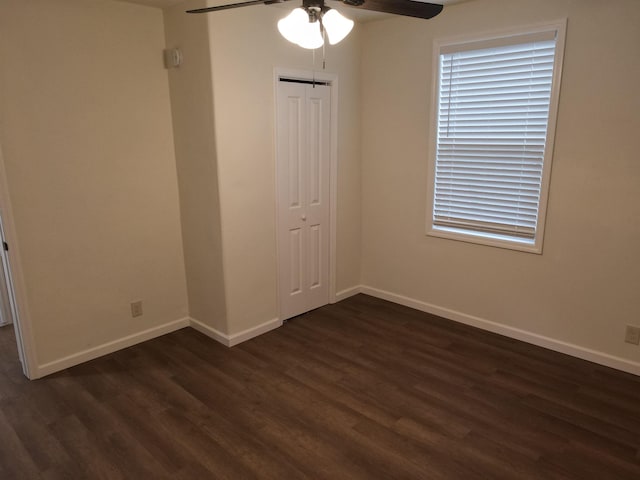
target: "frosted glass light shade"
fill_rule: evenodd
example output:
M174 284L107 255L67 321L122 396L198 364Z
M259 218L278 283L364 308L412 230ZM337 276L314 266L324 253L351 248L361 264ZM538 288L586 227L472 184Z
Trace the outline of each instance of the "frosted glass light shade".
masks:
M323 24L331 45L337 44L349 34L354 25L354 21L347 18L342 15L337 11L333 9L329 9L322 17Z
M289 41L307 49L316 49L323 45L324 41L320 29L320 21L309 22L309 14L301 8L296 8L286 17L278 21L278 29L282 36Z
M325 43L321 33L319 21L311 22L308 21L300 27L300 35L297 44L301 47L307 49L315 49L320 47Z
M308 14L301 8L295 8L289 15L278 21L277 26L279 31L284 38L293 43L298 43L300 26L309 20Z

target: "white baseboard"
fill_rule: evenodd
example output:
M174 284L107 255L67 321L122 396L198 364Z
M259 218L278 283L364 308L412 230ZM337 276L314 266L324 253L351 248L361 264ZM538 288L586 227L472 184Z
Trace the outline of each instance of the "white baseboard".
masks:
M246 341L263 334L278 327L282 326L283 322L276 318L246 330L230 335L225 334L211 327L196 319L192 318L190 322L191 327L211 338L228 347L232 347Z
M283 324L280 319L273 319L251 328L231 335L227 335L193 318L186 317L147 330L82 351L38 366L33 379L37 379L117 351L160 336L173 332L186 327L191 327L200 332L226 346L231 347L279 327Z
M190 322L190 318L183 318L171 322L106 343L41 365L37 366L34 379L39 378L114 352L134 345L189 326Z
M360 287L362 293L386 300L451 320L502 335L528 343L542 347L636 375L640 375L640 363L555 339L467 314L375 288L366 286Z
M336 302L357 294L362 293L455 321L542 347L640 376L640 363L547 337L524 330L502 324L386 291L367 286L357 286L336 293ZM230 335L225 334L195 319L186 317L110 342L37 366L35 378L39 378L99 357L189 326L224 345L230 347L251 339L281 326L283 322L277 318L240 332Z
M207 325L197 319L191 318L190 321L190 326L199 332L228 347L230 347L230 341L228 336L214 328Z
M350 297L358 294L361 293L361 286L357 285L359 286L352 287L341 291L336 293L334 301L330 303L336 303Z
M276 318L256 326L237 333L229 336L229 346L231 347L238 344L268 332L279 327L283 324L282 320Z

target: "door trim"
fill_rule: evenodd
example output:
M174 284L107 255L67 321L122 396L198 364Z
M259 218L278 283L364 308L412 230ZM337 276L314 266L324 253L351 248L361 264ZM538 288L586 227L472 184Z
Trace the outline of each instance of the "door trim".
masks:
M339 96L338 83L338 75L333 73L275 67L274 72L273 91L274 147L277 146L277 89L280 78L296 79L312 83L314 79L329 84L331 88L330 142L329 205L329 304L337 302L336 290L337 250L337 201L338 167L338 100ZM278 281L277 291L278 305L278 318L281 319L280 302L280 286ZM276 190L276 227L278 224L278 196ZM277 152L274 148L274 167L277 167ZM281 263L278 252L276 256L278 268Z
M28 307L23 273L20 261L21 257L15 229L13 214L9 192L3 153L0 144L0 209L4 230L5 239L9 245L9 250L7 254L11 274L15 305L14 320L13 318L16 335L17 346L21 354L23 372L27 378L32 379L38 378L37 371L37 361L30 317Z

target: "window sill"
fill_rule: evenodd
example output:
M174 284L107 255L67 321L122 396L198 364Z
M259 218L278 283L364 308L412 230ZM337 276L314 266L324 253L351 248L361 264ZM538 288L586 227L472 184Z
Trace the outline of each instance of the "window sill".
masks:
M427 231L427 236L429 236L470 243L525 252L527 253L542 254L542 246L540 241L538 245L534 240L529 240L501 235L478 232L470 232L465 230L452 228L430 226Z

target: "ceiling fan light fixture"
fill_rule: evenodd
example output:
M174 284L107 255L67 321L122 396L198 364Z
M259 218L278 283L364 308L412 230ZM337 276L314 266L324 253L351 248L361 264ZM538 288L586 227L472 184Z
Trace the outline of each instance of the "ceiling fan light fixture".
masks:
M323 3L309 5L305 3L303 8L295 8L290 14L278 21L277 27L282 36L289 41L306 49L315 49L324 45L323 29L327 35L330 44L335 45L346 37L354 27L354 22L342 15L336 10L324 7Z
M330 45L335 45L344 39L351 31L354 25L354 21L347 18L334 9L329 9L322 17L322 22L328 37Z

